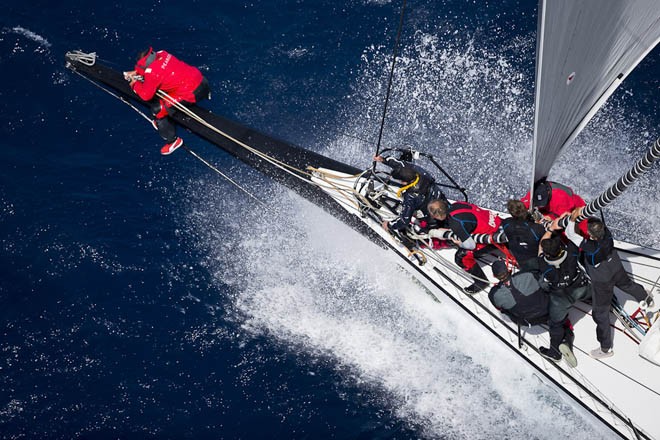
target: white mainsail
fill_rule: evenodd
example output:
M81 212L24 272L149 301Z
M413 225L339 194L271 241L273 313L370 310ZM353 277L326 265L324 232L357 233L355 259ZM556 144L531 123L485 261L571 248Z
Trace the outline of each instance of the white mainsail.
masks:
M533 182L547 176L558 155L579 133L618 86L639 63L660 41L660 0L540 0L537 42L535 116L533 157L534 165Z

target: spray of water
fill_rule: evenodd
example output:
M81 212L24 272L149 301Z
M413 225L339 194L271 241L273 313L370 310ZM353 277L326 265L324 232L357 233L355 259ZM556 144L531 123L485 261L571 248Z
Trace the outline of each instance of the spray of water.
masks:
M570 432L577 438L587 438L587 432L604 429L592 425L551 388L540 383L531 370L506 349L495 343L493 337L447 302L439 303L398 265L398 257L372 244L352 230L309 203L283 190L276 196L281 202L278 208L268 212L268 222L263 222L263 212L246 212L240 223L254 225L248 230L237 225L219 233L211 225L232 224L234 204L224 193L224 202L198 190L200 205L216 204L213 210L198 209L191 211L189 221L198 233L198 242L208 256L206 263L220 287L231 286L235 293L227 310L247 334L256 337L265 335L314 357L329 359L355 384L382 390L383 405L414 426L422 426L424 436L454 438L522 438L533 432L539 438L552 438ZM553 420L562 417L562 425L553 424ZM287 224L286 233L282 232L282 224Z
M393 90L387 116L384 142L386 146L412 146L434 154L469 192L471 201L485 207L503 211L508 198L521 196L527 192L531 173L531 150L533 127L533 84L534 36L519 37L494 45L491 39L467 37L449 28L440 28L427 32L417 31L398 59ZM631 166L652 143L657 135L649 131L652 121L629 107L630 95L624 87L609 102L555 164L549 177L572 187L587 200L593 200ZM371 133L380 123L386 80L391 62L391 49L383 47L368 47L363 54L363 74L357 81L341 120L344 126L340 131L373 140ZM653 222L635 216L639 206L648 207L649 218L658 218L660 211L654 189L658 171L654 169L605 212L612 229L617 229L617 238L656 247L660 246ZM374 145L363 143L357 148L341 139L329 147L325 154L351 158L355 163L362 163L376 150Z
M310 204L285 191L273 190L279 207L265 214L258 208L240 210L241 224L251 224L248 232L231 220L236 202L207 190L190 189L189 193L197 194L188 220L198 232L197 242L208 256L205 263L220 286L231 286L235 293L227 310L249 335L267 335L291 347L301 347L309 355L330 359L356 383L384 390L382 405L391 407L402 419L421 427L423 436L454 438L585 438L613 436L610 432L538 380L531 369L448 302L438 303L397 264L397 257L382 250ZM476 44L474 40L458 41L454 32L416 32L411 43L404 46L398 66L384 145L410 144L435 154L470 192L474 202L500 210L507 198L524 194L530 172L533 79L519 67L524 59L532 59L533 39L523 38L508 41L506 46L490 50ZM339 131L356 137L340 136L326 144L325 154L356 164L367 163L375 147L354 138L371 138L380 117L390 58L389 49L369 46L363 53L363 72L340 115ZM601 150L604 139L616 133L618 141L630 141L629 127L613 129L601 136L594 134L618 108L613 104L579 141L579 155ZM594 164L576 170L572 156L558 164L554 178L571 183L588 196L596 193L597 180L582 177ZM613 147L597 159L605 163L615 155ZM212 225L225 224L221 233ZM609 165L616 173L620 165Z

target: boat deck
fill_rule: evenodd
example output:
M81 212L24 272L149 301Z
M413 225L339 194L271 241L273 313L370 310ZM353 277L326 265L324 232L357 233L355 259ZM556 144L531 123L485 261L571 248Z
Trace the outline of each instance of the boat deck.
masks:
M461 289L473 282L454 262L455 248L437 250L421 249L428 259L425 265L419 265L416 259L409 256L409 250L387 232L372 218L360 214L353 189L356 177L328 170L328 175L320 175L314 181L347 210L357 216L384 239L390 247L403 256L407 267L439 299L451 298L463 309L543 374L544 378L564 391L624 438L660 438L660 426L655 419L660 407L660 367L638 355L639 343L613 314L611 320L614 331L614 356L601 360L592 359L587 353L598 346L590 305L579 302L572 308L569 315L575 331L574 352L579 364L573 369L564 361L556 363L543 358L538 352L538 347L550 345L546 326L535 326L521 329L520 339L518 335L518 326L497 310L489 301L487 291L472 295L465 294ZM656 280L660 279L660 252L617 241L617 248L627 270L649 291L654 288ZM633 314L638 308L637 302L623 292L615 291L627 314ZM486 267L485 271L494 283L490 270Z

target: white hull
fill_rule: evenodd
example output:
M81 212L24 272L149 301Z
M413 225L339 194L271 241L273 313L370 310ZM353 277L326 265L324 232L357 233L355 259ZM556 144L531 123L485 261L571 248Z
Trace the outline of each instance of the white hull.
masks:
M571 368L563 361L558 364L547 360L538 354L537 347L550 345L546 329L540 326L522 329L521 347L519 347L518 327L491 305L486 290L469 297L461 289L473 282L454 262L455 249L421 250L427 258L426 264L420 266L415 258L410 258L408 250L369 216L360 216L353 189L357 177L342 174L331 170L320 170L319 174L312 180L349 212L357 216L384 240L407 262L406 267L440 300L451 298L476 320L542 373L543 377L564 391L624 438L645 438L660 439L660 424L657 418L660 414L660 367L639 356L638 351L639 345L625 332L622 324L612 316L612 324L615 328L614 345L615 356L600 361L593 359L587 353L597 347L595 325L590 315L591 307L580 302L569 312L575 331L574 352L578 362L577 368ZM619 253L628 271L649 291L660 277L660 252L617 241ZM638 304L624 293L616 292L626 311L631 315L637 308ZM490 269L484 270L490 277Z

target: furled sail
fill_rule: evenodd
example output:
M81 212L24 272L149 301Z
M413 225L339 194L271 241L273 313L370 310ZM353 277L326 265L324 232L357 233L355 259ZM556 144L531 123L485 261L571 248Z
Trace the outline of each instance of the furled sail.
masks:
M660 0L540 0L537 39L535 117L533 158L534 164L533 182L547 176L558 155L579 133L618 86L638 64L660 41Z

